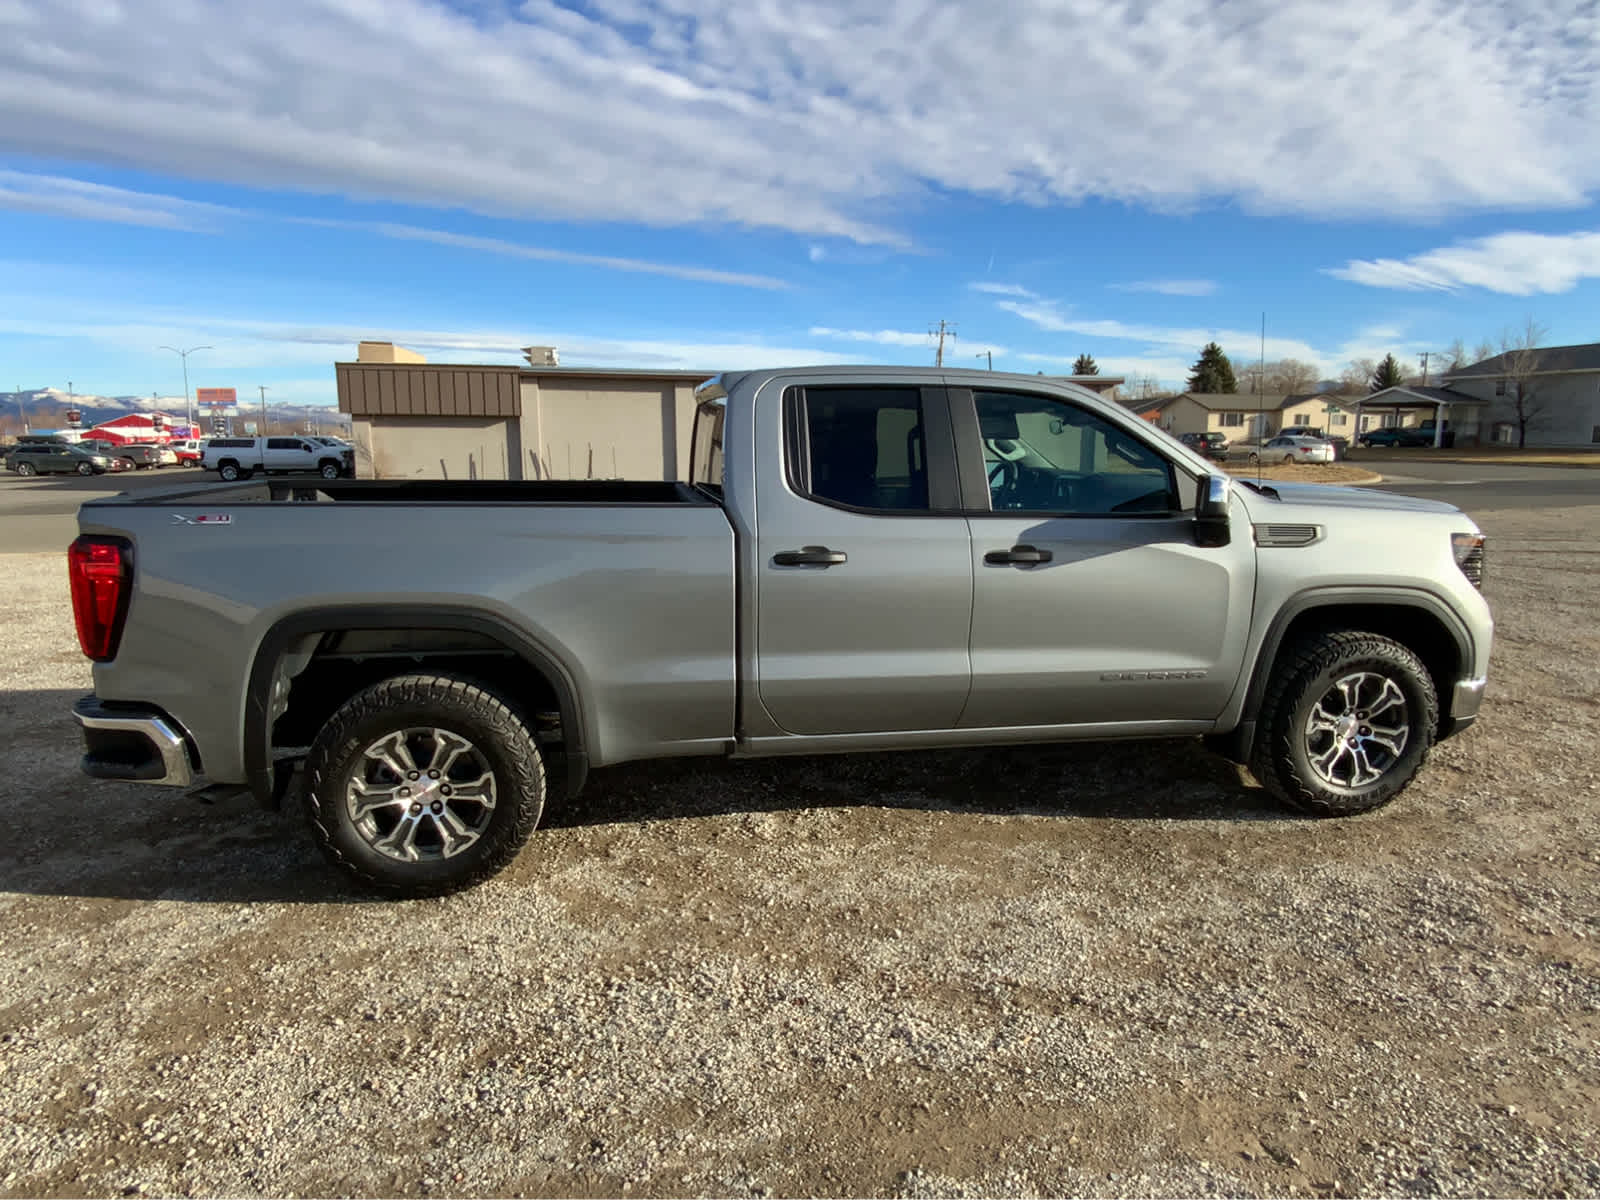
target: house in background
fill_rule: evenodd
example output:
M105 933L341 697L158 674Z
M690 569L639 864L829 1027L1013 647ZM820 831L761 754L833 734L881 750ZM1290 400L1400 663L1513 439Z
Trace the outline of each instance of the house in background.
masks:
M1267 395L1184 393L1175 396L1127 402L1130 410L1172 434L1220 432L1232 442L1270 437L1286 426L1310 426L1323 429L1325 433L1353 438L1356 399L1328 394Z
M1586 447L1600 444L1600 342L1545 348L1497 355L1452 372L1444 378L1449 390L1481 402L1480 432L1486 442L1517 445L1520 425L1516 409L1516 375L1523 376L1528 445L1544 447ZM1528 355L1527 370L1518 370L1517 356Z
M1425 387L1417 385L1403 385L1380 390L1360 398L1359 434L1390 427L1411 428L1426 425L1451 436L1450 443L1457 445L1475 445L1484 439L1482 417L1486 402L1467 393L1448 387Z

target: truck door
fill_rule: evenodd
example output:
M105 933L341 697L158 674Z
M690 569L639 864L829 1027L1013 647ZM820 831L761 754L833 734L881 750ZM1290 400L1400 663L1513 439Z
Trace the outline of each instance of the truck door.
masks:
M787 388L781 403L758 406L757 553L757 693L769 717L787 733L817 735L953 728L966 700L969 683L968 644L973 586L969 536L956 491L952 437L943 387L863 385Z
M971 645L973 689L960 724L966 728L1214 719L1222 711L1240 670L1252 609L1256 551L1247 530L1223 547L1196 546L1192 514L1194 479L1165 456L1154 439L1141 438L1084 406L1044 392L951 390L952 414L969 500L988 501L970 514L975 585ZM978 497L969 483L981 469Z

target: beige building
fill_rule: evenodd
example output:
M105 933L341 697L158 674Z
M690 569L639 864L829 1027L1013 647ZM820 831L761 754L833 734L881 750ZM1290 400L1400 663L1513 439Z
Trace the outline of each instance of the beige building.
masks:
M1220 432L1231 441L1273 437L1280 429L1293 426L1319 427L1327 434L1355 439L1356 398L1324 394L1274 395L1184 393L1175 396L1129 403L1130 409L1172 434Z
M362 342L355 362L335 363L339 410L351 416L359 477L393 479L674 479L687 478L694 412L694 389L716 372L562 368L549 348L529 347L529 366L430 364L414 352L382 342Z

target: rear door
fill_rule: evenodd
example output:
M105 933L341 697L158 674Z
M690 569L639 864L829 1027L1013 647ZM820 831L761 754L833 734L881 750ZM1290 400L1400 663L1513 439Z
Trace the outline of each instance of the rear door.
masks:
M791 734L821 735L953 728L969 687L968 643L972 598L970 540L955 488L953 449L944 388L897 385L789 387L778 404L759 405L756 435L765 452L757 478L757 694L773 723Z
M315 464L306 444L297 438L274 437L266 439L265 456L266 469L274 471L285 471L306 470L312 468Z
M951 403L972 527L974 598L971 644L973 688L960 725L982 727L1210 720L1221 712L1234 686L1248 632L1254 584L1254 546L1247 529L1226 547L1196 546L1192 508L1196 481L1147 440L1096 413L1090 406L1045 393L951 390Z

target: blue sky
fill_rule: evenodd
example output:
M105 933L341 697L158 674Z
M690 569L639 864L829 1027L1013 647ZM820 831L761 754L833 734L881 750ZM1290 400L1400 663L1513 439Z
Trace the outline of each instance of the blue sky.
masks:
M0 389L72 386L77 393L181 395L180 360L159 345L215 347L190 357L190 382L303 403L333 402L333 366L363 337L391 338L441 361L514 362L523 344L556 344L565 364L708 369L823 361L932 362L931 323L956 323L947 363L1054 374L1088 351L1104 370L1177 386L1206 339L1253 360L1265 311L1268 358L1299 357L1333 377L1350 359L1490 343L1532 317L1554 344L1600 340L1600 16L1591 2L1148 0L1124 3L705 0L381 0L2 0L0 33Z

